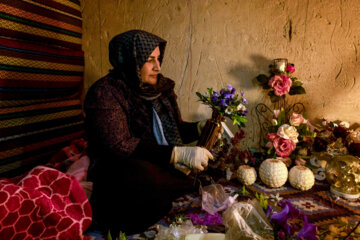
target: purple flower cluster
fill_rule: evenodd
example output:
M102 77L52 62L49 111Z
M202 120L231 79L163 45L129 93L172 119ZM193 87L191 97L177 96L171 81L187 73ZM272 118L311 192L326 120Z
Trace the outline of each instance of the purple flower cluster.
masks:
M228 117L232 120L234 125L236 124L241 127L245 127L245 123L247 122L246 116L248 111L245 105L249 103L244 97L244 92L241 92L241 94L236 94L236 89L229 84L227 87L223 88L219 91L214 91L213 88L208 88L206 94L201 94L200 92L196 92L197 95L203 103L210 106L214 110L212 111L217 113L223 117Z
M277 233L277 237L279 240L283 240L287 239L286 236L294 236L296 233L296 240L319 240L316 235L317 233L317 226L314 224L309 224L308 221L307 216L305 215L293 206L290 201L284 200L279 202L279 203L282 208L280 212L272 214L270 218L270 222L275 225L275 229L279 227L279 231ZM268 218L271 213L271 207L269 207L267 214ZM302 228L299 226L301 222L303 223Z
M187 214L186 217L190 217L192 221L193 224L198 225L212 225L221 224L222 222L222 216L218 212L213 215L210 214L206 212L204 213L198 213L200 214L191 213Z

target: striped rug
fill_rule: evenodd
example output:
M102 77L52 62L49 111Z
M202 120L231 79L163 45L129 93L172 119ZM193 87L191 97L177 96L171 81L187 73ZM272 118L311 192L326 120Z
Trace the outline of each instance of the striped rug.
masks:
M72 139L84 136L83 113L80 99L83 86L84 54L81 49L82 21L79 0L0 0L0 177L11 177L23 172L39 164L47 163L53 154L69 143Z

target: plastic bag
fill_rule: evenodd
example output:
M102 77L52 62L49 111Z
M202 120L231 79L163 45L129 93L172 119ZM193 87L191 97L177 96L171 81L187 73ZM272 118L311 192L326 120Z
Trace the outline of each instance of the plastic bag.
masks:
M232 197L225 193L224 189L223 189L222 185L218 184L213 184L203 187L199 187L202 195L202 206L203 210L204 210L210 214L214 215L216 212L225 210L236 202L237 194L236 195Z
M155 238L155 240L184 240L186 236L186 235L190 234L205 233L207 232L206 227L206 226L195 227L192 223L190 219L185 221L177 224L175 223L169 225L171 226L168 227L160 225L158 227L158 232Z
M257 240L274 239L273 235L273 231L272 227L267 218L263 210L260 206L257 199L253 199L253 200L246 203L241 202L235 204L227 209L223 214L223 222L226 228L226 232L225 234L227 240L244 240L246 239Z

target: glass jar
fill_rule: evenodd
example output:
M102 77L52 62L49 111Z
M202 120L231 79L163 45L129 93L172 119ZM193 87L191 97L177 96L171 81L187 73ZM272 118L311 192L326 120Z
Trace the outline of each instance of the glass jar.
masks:
M328 163L325 170L326 174L326 178L330 185L330 190L334 195L342 197L348 199L355 199L359 198L360 194L360 159L354 156L350 155L337 155L330 161Z

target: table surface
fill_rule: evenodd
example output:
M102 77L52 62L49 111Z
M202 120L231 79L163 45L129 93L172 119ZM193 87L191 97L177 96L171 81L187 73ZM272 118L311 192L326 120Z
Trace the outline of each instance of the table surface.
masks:
M335 226L339 233L332 239L344 239L348 232L352 230L356 224L360 221L360 199L349 201L342 198L337 198L332 195L329 190L329 186L326 181L316 181L312 189L306 191L302 191L292 188L288 183L279 188L269 188L260 182L257 182L250 186L245 187L251 193L246 196L240 196L237 201L246 201L254 198L256 193L269 197L269 204L276 209L279 209L272 197L277 195L283 199L288 199L294 206L307 215L309 222L314 223L318 226L320 239L324 239L326 235L330 234L329 227L331 225ZM184 216L190 213L205 213L201 209L201 196L197 193L192 193L179 198L173 202L173 207L169 214L159 221L157 224L168 225L175 219L175 217L180 215ZM236 179L229 181L220 181L227 193L234 194L242 189L243 186ZM209 232L225 232L225 227L221 224L207 227ZM346 229L343 224L338 223L340 217L348 222ZM360 234L353 233L352 238L346 239L360 239ZM130 236L130 239L135 239L140 235ZM153 227L148 230L153 233L156 228ZM147 234L141 233L140 236L150 236Z

